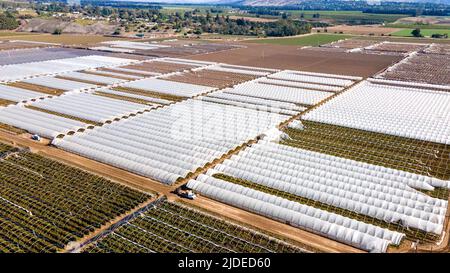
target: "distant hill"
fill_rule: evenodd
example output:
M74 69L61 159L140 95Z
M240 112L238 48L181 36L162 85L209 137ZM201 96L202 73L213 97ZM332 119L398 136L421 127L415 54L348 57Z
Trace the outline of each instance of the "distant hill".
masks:
M122 1L145 2L161 3L176 4L240 4L248 6L290 6L298 4L308 0L114 0L117 1ZM376 3L383 2L406 2L427 3L431 3L450 4L450 0L368 0L368 2ZM349 1L362 1L360 0L346 0Z
M304 1L302 0L246 0L242 1L243 6L244 5L251 6L284 6L295 5L300 3ZM405 2L426 3L450 4L450 0L389 0L389 2ZM370 0L367 2L374 2L372 3L381 2L387 2L387 0ZM237 1L229 0L224 0L220 2L235 2Z
M301 2L301 0L245 0L247 1L243 1L244 6L245 5L252 6L284 6L295 5Z

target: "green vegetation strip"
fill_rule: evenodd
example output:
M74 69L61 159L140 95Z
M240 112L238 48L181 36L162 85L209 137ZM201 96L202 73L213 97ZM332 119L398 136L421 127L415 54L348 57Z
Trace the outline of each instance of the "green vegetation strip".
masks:
M291 137L284 140L282 144L355 160L423 175L430 176L445 180L450 179L450 145L436 143L411 139L366 131L344 127L308 121L302 121L305 126L305 130L289 129L284 130Z
M266 44L288 45L303 46L318 46L329 43L353 37L353 36L349 35L333 34L311 34L309 35L305 35L296 37L288 38L263 39L248 40L247 42Z
M446 35L450 36L450 28L446 29L420 29L420 33L421 35L426 37L430 37L434 34ZM415 29L402 29L391 34L392 36L409 37L413 37L412 31Z
M338 23L357 24L368 24L390 22L394 22L402 18L409 17L405 14L387 14L365 13L361 11L338 11L330 10L326 11L320 10L286 10L286 12L292 14L293 18L312 19L315 17L317 19L329 19L333 20Z
M314 200L302 197L283 191L261 185L257 183L242 179L233 177L225 174L218 173L213 175L213 177L219 179L259 191L286 199L295 202L340 215L359 221L391 230L403 233L405 234L407 239L415 241L416 240L423 242L434 242L438 240L439 236L434 234L425 232L420 230L406 227L396 223L389 223L379 219L365 215L360 214L346 209L340 208Z
M0 142L0 155L13 149L13 147L9 145L5 144L4 144Z
M450 26L448 25L430 24L386 24L385 27L392 28L404 28L411 29L420 28L421 30L426 29L442 29L446 30L450 29Z

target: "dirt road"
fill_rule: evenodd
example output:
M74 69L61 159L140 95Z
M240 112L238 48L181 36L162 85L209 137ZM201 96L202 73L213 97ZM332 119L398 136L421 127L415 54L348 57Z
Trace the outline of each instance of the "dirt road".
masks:
M169 186L153 180L95 161L49 146L44 143L36 142L30 139L28 134L16 135L2 131L0 131L0 141L25 147L29 147L31 151L62 162L72 166L81 168L94 174L99 175L116 182L141 190L155 194L162 194L168 196L169 200L181 200L177 195L170 193L178 186ZM265 230L281 237L285 237L302 244L309 245L314 248L326 252L363 252L357 249L291 226L233 207L224 204L204 197L201 197L193 201L193 204L206 210L243 223L248 226L253 227L259 230Z

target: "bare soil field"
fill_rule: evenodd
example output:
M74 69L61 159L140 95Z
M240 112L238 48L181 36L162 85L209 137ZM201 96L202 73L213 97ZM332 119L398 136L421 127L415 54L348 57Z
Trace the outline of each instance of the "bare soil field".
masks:
M148 62L140 64L124 66L123 68L129 69L140 70L147 72L165 73L169 73L178 71L182 71L188 69L194 68L196 66L180 64L155 61L153 62Z
M379 25L363 25L355 26L341 25L337 25L339 26L326 27L328 33L338 33L342 32L343 34L366 35L376 35L378 36L387 35L394 32L401 30L402 29L396 28L383 27ZM315 31L319 30L324 33L324 28L316 28Z
M387 51L392 52L407 53L423 49L425 48L425 45L419 44L414 44L394 43L380 43L371 48L371 50L378 51Z
M166 79L173 81L185 83L195 84L208 86L215 87L220 89L238 84L247 81L254 79L255 77L250 75L234 73L216 71L206 70L199 70L201 71L190 72L172 76Z
M313 72L329 73L358 76L367 77L372 75L400 60L403 57L393 56L378 56L366 54L317 51L305 49L301 49L293 46L285 46L258 44L246 44L247 47L225 52L207 54L192 56L187 58L196 60L222 62L237 65L254 66L279 69L289 69Z
M450 55L450 45L440 44L434 44L424 50L425 53L436 54Z
M47 44L29 43L25 42L7 41L6 40L10 38L0 37L0 51L7 50L23 49L34 48L48 47L48 45ZM13 38L17 38L19 37L15 37ZM22 37L24 36L19 36Z
M430 54L418 54L406 60L408 62L402 62L390 71L386 71L383 75L383 78L393 80L408 81L435 84L450 85L450 55Z
M348 39L345 39L347 40L343 40L336 42L324 45L321 47L332 47L336 48L349 49L362 48L374 45L379 42L371 40Z

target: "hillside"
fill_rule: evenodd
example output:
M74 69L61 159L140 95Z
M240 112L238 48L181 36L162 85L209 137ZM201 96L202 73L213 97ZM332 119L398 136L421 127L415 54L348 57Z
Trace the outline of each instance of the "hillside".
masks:
M27 32L33 32L52 33L56 28L61 29L64 33L83 34L112 34L117 27L116 25L111 25L101 22L97 22L93 24L89 25L82 25L75 22L68 22L56 19L48 19L35 18L31 19L22 21L22 25L19 27L18 31Z
M285 6L298 4L302 0L247 0L243 2L244 5L253 6Z

